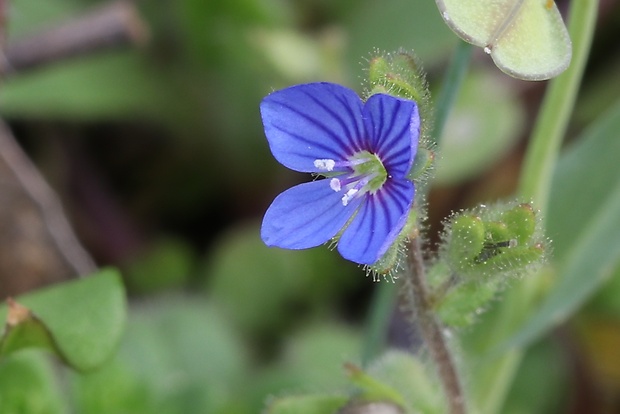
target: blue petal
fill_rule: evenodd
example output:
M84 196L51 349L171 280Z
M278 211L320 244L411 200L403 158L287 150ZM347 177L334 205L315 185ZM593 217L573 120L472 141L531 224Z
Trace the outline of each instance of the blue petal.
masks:
M360 204L361 198L354 199L347 206L343 206L341 201L343 194L334 191L329 187L329 179L325 179L295 186L280 194L273 202L265 214L261 230L261 236L266 245L290 249L303 249L317 246L326 242L337 234L341 230Z
M405 177L410 169L417 150L420 128L420 120L417 106L415 102L381 94L375 94L369 98L363 109L364 123L368 133L369 145L374 153L378 155L390 175L399 178Z
M339 85L327 83L311 83L290 87L273 93L264 98L260 105L260 109L266 135L273 155L282 164L291 169L302 172L319 172L313 162L318 159L346 160L356 152L360 150L364 132L362 117L362 102L355 92Z
M338 243L338 250L344 258L360 264L372 264L382 257L393 243L405 224L413 201L414 187L413 183L407 180L389 179L379 191L373 194L368 194L365 201L352 221L343 233Z

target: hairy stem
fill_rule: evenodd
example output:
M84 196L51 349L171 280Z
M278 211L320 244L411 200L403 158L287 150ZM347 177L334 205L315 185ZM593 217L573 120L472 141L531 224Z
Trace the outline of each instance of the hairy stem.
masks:
M573 52L571 64L565 73L550 82L543 101L540 113L531 137L519 183L519 195L525 199L531 199L539 210L544 214L546 209L553 171L563 138L568 127L568 123L576 100L589 52L594 31L598 6L598 0L572 0L569 30L573 45Z
M433 130L433 135L435 143L439 146L443 135L443 131L450 112L453 106L463 81L468 70L472 52L472 45L463 41L459 41L452 58L452 62L445 74L440 91L438 95Z
M413 319L417 324L418 328L430 355L434 362L441 382L448 401L449 413L454 414L466 414L466 407L461 384L455 363L442 330L442 325L437 321L429 303L425 266L421 249L419 236L411 240L408 250L408 266L405 272L405 280L404 293L408 302L408 310L411 310Z

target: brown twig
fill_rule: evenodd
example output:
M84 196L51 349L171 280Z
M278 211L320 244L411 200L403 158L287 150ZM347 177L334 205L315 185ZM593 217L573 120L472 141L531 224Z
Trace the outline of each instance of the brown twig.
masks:
M415 237L410 242L408 250L408 265L406 269L405 288L405 294L422 337L430 355L436 366L438 374L448 400L450 414L466 414L466 406L461 384L456 367L441 326L432 312L429 301L429 294L426 282L426 275L419 237Z
M129 1L118 1L106 5L87 14L57 26L28 37L9 42L4 53L4 61L0 62L0 74L6 75L34 68L57 61L61 61L71 57L108 48L126 44L142 44L148 39L148 30L140 18L134 6Z
M37 207L57 251L78 275L85 275L96 271L96 266L91 257L81 245L74 233L65 215L61 204L56 195L27 156L23 152L17 143L8 127L0 120L0 154L26 193Z
M0 0L0 50L4 50L6 41L6 33L7 13L7 4L6 0Z

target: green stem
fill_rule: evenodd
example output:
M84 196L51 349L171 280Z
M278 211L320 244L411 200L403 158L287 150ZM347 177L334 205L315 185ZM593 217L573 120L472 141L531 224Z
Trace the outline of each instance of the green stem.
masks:
M392 283L380 283L375 292L368 317L367 330L362 352L362 363L366 364L378 355L384 346L387 328L396 299L397 290ZM442 133L448 116L469 66L472 48L468 43L460 41L457 45L450 65L445 74L442 88L437 99L433 135L436 145L440 143ZM424 186L420 186L419 190L424 192Z
M463 80L468 70L472 52L472 45L463 41L459 41L456 48L450 65L444 76L442 87L438 95L433 132L434 141L436 145L440 144L447 119L452 108Z
M366 339L363 344L362 355L362 366L366 366L378 355L384 347L386 340L389 323L396 300L397 287L396 283L391 283L386 281L380 283L375 292L371 306L371 311L368 318Z
M571 64L567 71L550 82L528 148L520 181L519 196L526 200L532 200L543 216L546 212L552 176L559 150L574 106L589 52L594 32L598 7L598 0L574 0L571 4L569 31L573 44L573 55ZM508 352L498 360L494 360L479 373L477 396L482 413L495 413L499 411L524 353L524 349L515 349ZM531 278L525 280L508 292L501 308L496 311L495 323L487 339L489 344L496 345L508 339L522 323L532 306L533 299L540 290L543 280Z
M547 207L549 190L553 171L561 144L569 123L569 119L573 109L589 53L595 25L598 6L598 0L576 0L571 3L569 30L573 44L573 52L572 61L567 71L549 83L540 114L531 137L531 143L528 148L520 179L519 194L523 199L532 200L544 216Z

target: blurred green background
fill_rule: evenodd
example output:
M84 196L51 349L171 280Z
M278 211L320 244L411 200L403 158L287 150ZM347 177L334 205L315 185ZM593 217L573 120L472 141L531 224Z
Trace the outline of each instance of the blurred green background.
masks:
M160 0L135 3L151 34L148 44L82 55L7 77L0 86L0 114L10 125L16 137L59 196L79 238L99 265L120 267L130 297L129 321L118 353L99 370L85 375L55 368L52 361L35 352L20 353L0 365L0 394L24 399L24 413L258 413L274 395L334 390L347 384L342 365L345 361L359 362L364 320L375 285L365 272L324 247L301 252L266 248L259 239L260 217L277 193L309 177L285 169L271 157L262 129L257 105L269 91L304 82L332 80L362 92L365 62L376 51L414 50L425 66L432 91L437 91L457 40L442 21L432 0ZM501 73L478 49L447 125L429 201L429 227L431 243L450 211L513 194L525 148L546 84L517 81ZM620 282L612 277L577 315L537 343L527 355L503 413L596 413L620 411ZM567 139L569 144L610 107L620 104L620 3L602 0L595 41ZM13 0L8 7L8 42L74 18L105 3L91 0ZM65 266L41 262L37 267L9 268L0 259L0 294L4 299L71 276ZM393 343L408 344L409 334L396 317ZM5 231L0 245L6 252L19 248ZM19 210L1 209L0 221L5 222L20 216ZM620 146L607 139L606 153L620 157ZM23 378L23 387L5 378ZM557 2L564 14L569 2ZM570 213L571 204L559 207Z

